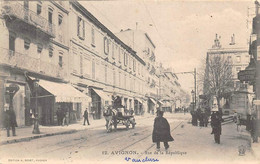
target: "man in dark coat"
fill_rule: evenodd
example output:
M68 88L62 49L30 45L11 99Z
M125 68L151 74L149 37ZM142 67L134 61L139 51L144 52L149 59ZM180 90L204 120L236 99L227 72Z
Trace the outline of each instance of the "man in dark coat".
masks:
M258 143L258 138L260 133L257 125L258 124L257 121L256 116L254 113L251 117L251 134L253 141L253 143Z
M217 111L215 112L213 112L211 116L211 120L212 132L211 134L214 134L214 139L216 143L220 144L220 137L222 129L221 126L222 119L221 114Z
M56 112L58 125L62 125L62 118L63 120L62 116L63 114L60 107L59 106Z
M88 112L87 107L84 112L83 118L84 116L84 121L83 125L85 125L86 120L89 126L90 124L88 118Z
M163 116L163 111L158 111L158 116L155 118L154 123L154 127L152 135L152 141L157 143L157 149L161 148L160 147L160 142L164 142L164 146L166 150L167 149L169 148L168 141L172 141L174 140L171 135L170 132L170 126L167 120Z
M15 114L14 110L8 107L4 109L7 111L5 111L4 124L5 127L7 131L7 137L11 136L10 135L10 128L12 128L12 132L13 136L16 136L15 131L15 127L17 127L16 115Z

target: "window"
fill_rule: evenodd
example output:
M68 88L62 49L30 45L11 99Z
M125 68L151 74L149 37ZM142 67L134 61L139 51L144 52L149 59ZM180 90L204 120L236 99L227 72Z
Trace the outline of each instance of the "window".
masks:
M92 38L92 42L91 43L94 48L95 46L95 30L92 26L91 30Z
M113 84L115 87L116 79L116 74L114 68L113 70Z
M37 47L37 52L40 53L42 52L43 46L42 44L38 44Z
M80 61L80 73L82 76L83 72L83 60L82 53L80 53L80 59L79 57Z
M9 50L15 51L15 36L9 35Z
M63 21L63 17L64 16L60 15L58 17L58 25L61 25Z
M63 58L60 54L59 59L59 66L62 67L63 63Z
M119 72L118 79L119 81L118 86L121 87L121 72Z
M95 79L95 60L92 60L92 79Z
M49 46L49 57L52 57L53 55L53 47L51 46Z
M133 60L133 70L135 73L136 69L136 62L137 61Z
M241 62L241 56L236 56L236 60L238 64L239 63Z
M78 25L77 23L78 29L77 27L78 34L77 34L79 38L83 40L84 38L85 40L85 23L81 17L78 17Z
M51 25L53 21L52 22L53 11L50 7L48 10L48 21Z
M40 15L42 11L42 7L41 4L37 4L37 15Z
M107 37L104 37L104 52L107 56L109 53L109 41Z
M24 38L24 47L26 50L30 48L30 41L27 37L25 40Z
M105 65L105 83L107 83L107 65Z
M128 55L125 51L124 56L124 65L127 66L128 62Z
M120 46L118 49L118 59L120 64L121 62L121 56L120 52L123 52L121 51L120 50Z
M114 50L115 47L113 43L112 45L112 58L115 59Z

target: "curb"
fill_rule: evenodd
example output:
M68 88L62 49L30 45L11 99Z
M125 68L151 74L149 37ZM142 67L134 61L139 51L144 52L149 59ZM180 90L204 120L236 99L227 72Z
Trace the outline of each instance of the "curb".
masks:
M2 141L1 140L0 145L5 145L15 143L26 141L29 141L35 139L46 137L58 135L68 134L75 133L81 131L83 131L87 129L92 129L100 127L103 127L103 125L101 126L94 127L83 129L74 129L66 130L61 132L41 134L33 136L27 137L16 139L14 139L6 141ZM139 120L137 119L142 119L142 117L138 118L135 119ZM147 116L149 117L145 117L148 118L153 117L151 116Z
M0 145L3 145L15 143L26 141L30 141L31 140L45 137L52 136L56 135L69 134L77 132L77 130L68 130L66 131L54 133L50 133L37 135L36 136L26 137L17 139L7 140L9 141L4 141L0 142Z

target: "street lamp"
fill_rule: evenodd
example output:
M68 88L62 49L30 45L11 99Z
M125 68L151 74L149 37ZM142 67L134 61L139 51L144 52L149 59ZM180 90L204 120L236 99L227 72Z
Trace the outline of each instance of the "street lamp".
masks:
M192 97L192 106L194 112L194 105L195 107L194 100L194 93L195 93L192 89L191 93Z
M34 79L33 82L34 89L35 95L35 104L34 115L33 120L34 118L34 125L32 133L35 134L40 134L39 125L38 110L38 93L39 83L38 85L39 79Z

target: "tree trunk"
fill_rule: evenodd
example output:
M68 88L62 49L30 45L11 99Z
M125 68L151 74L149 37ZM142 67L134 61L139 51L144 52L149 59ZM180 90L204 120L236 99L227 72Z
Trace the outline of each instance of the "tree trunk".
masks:
M222 112L220 105L220 98L221 97L217 96L217 100L218 110L221 114Z

